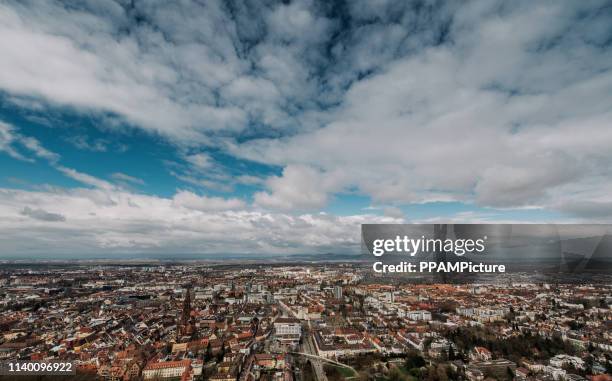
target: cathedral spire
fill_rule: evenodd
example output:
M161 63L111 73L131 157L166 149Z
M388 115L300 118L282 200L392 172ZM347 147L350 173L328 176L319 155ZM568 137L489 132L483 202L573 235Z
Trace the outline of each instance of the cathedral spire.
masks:
M183 303L182 320L181 322L186 325L189 321L191 312L191 288L187 287L186 291L186 295Z

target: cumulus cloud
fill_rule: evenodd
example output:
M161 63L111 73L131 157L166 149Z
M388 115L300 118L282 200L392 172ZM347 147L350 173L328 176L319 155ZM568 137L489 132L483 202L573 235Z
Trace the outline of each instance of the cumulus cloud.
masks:
M245 208L245 202L236 198L225 199L220 197L215 197L199 196L192 192L183 190L176 193L173 198L174 205L190 209L205 211L224 210L241 209Z
M209 191L211 190L216 192L231 193L234 189L234 185L240 182L231 175L231 168L217 161L209 154L205 152L189 153L182 152L179 156L184 162L167 162L166 164L170 169L170 174L183 182L194 186L197 188L203 188Z
M165 90L166 86L177 82L181 75L171 66L172 52L164 52L165 47L174 50L172 44L159 47L160 56L150 54L149 50L163 42L163 35L152 31L139 42L136 37L115 35L126 24L127 12L117 4L112 5L113 12L106 12L96 15L86 9L68 9L57 3L51 2L34 6L25 3L12 6L3 5L0 9L0 48L5 52L4 59L0 61L0 87L14 94L41 97L54 104L74 106L89 110L114 113L123 117L130 122L150 129L180 138L198 137L196 126L206 129L231 128L240 129L245 120L241 110L228 104L224 107L213 107L206 94L191 96L188 87L194 78L186 78L183 83ZM215 59L215 52L204 50L201 56L188 58L209 61ZM172 129L175 125L183 128Z
M383 209L383 212L386 217L387 216L396 218L401 219L405 217L405 215L403 211L399 208L395 207L387 207Z
M410 38L405 55L386 56L383 62L357 60L369 72L365 78L351 82L339 107L330 114L330 121L321 128L281 138L259 139L233 145L231 151L236 155L282 166L305 165L320 169L317 182L335 182L334 188L317 187L317 191L329 193L356 188L379 202L422 202L455 200L496 207L539 207L556 209L565 202L580 201L562 195L560 190L572 183L583 189L593 184L592 179L610 176L612 134L609 127L612 86L612 49L606 48L603 24L610 14L597 12L598 7L519 3L511 7L500 7L488 2L475 2L459 10L442 9L439 15L402 12L409 22L402 25L408 30L427 17L434 25ZM272 187L282 184L284 189L298 189L302 186L300 178L290 173L268 183L272 195L276 193ZM381 19L391 13L373 9L370 15L380 34L384 30ZM350 50L366 56L369 41L356 37L356 46ZM325 200L329 195L317 193L315 200ZM429 33L440 33L438 44ZM390 36L393 49L402 51L402 45L394 46ZM279 202L267 196L261 201ZM577 55L592 57L587 62Z
M320 17L312 3L264 5L230 4L221 1L169 3L158 2L123 4L105 0L104 5L88 3L71 6L52 1L48 2L10 2L0 7L0 48L5 54L0 63L0 88L12 94L15 101L19 103L19 96L37 97L53 105L69 106L89 112L111 113L136 126L165 135L186 144L206 142L206 135L222 131L241 132L250 124L276 129L296 128L301 123L291 115L297 109L307 110L316 108L311 99L318 87L309 84L314 68L309 68L308 63L321 58L316 54L306 58L303 53L310 47L322 48L331 23ZM84 147L102 149L99 145L80 144ZM290 35L291 49L286 43Z
M203 170L211 168L213 164L212 160L208 154L204 153L199 153L195 154L185 155L185 160L198 170Z
M20 214L26 216L30 217L37 220L53 222L62 221L66 220L64 216L60 214L48 212L42 209L32 209L29 207L24 207Z
M370 215L338 216L323 214L287 214L243 209L227 210L228 206L240 207L239 202L199 196L182 191L170 198L143 195L120 190L112 190L75 188L70 190L32 191L0 189L0 228L3 233L0 237L0 246L7 252L39 254L60 253L139 253L145 251L151 253L243 253L276 254L330 252L359 252L359 227L361 223L391 223L403 221L395 218ZM59 219L60 215L44 211L57 209L60 204L64 221L60 224L40 224L40 219ZM32 218L24 219L21 215L27 215Z
M605 1L581 2L475 1L459 6L450 2L353 1L345 7L309 0L261 4L216 2L91 2L68 6L60 2L5 2L0 7L0 88L18 108L67 106L81 112L110 115L171 140L176 146L183 166L171 166L172 175L194 186L230 193L235 183L262 186L253 196L253 208L238 199L202 196L184 190L169 198L129 194L109 182L63 166L56 166L64 175L96 189L64 194L67 205L87 205L110 230L82 233L99 246L126 247L132 242L157 247L179 245L179 236L191 237L193 244L216 233L214 221L240 232L239 236L259 248L305 247L307 241L339 243L322 230L337 223L339 236L348 237L346 227L366 217L348 218L302 213L322 208L340 192L353 192L369 196L374 204L389 205L418 202L457 201L499 208L541 208L593 219L612 218L612 201L603 189L610 189L612 147L612 51L609 38L612 19ZM11 126L0 124L0 150L19 160L32 160L31 156L58 161L40 143L18 134ZM228 171L208 153L200 152L201 147L282 168L282 174L266 178ZM123 233L115 223L121 207L133 214ZM84 149L104 151L88 140L74 140ZM140 202L159 212L154 217L140 211ZM139 231L135 226L151 217L155 222ZM387 209L388 218L402 217L399 210ZM66 224L86 217L68 213ZM295 243L283 236L303 233ZM11 208L13 216L30 203ZM4 197L35 197L7 192ZM162 211L172 217L162 224ZM167 227L175 220L177 229ZM60 196L44 194L45 199Z
M255 203L260 206L275 209L310 209L319 208L325 205L328 200L328 194L334 186L334 181L320 172L307 166L289 165L284 170L282 175L278 177L271 177L266 181L266 185L269 191L259 192L254 195Z

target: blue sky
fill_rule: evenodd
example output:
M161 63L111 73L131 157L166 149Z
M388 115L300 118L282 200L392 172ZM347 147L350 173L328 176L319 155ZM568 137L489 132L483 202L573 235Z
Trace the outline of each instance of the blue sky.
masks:
M578 2L413 1L291 2L131 2L105 0L79 3L11 1L0 4L0 209L0 256L208 253L273 254L357 251L360 223L463 222L610 222L612 214L612 127L612 9L606 1Z

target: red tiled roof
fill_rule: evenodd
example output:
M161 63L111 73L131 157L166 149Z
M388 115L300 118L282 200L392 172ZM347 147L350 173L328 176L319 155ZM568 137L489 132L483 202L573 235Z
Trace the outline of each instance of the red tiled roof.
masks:
M172 361L160 362L150 363L143 369L146 370L150 370L161 369L170 368L187 367L191 365L191 361L189 360L181 360L179 361Z

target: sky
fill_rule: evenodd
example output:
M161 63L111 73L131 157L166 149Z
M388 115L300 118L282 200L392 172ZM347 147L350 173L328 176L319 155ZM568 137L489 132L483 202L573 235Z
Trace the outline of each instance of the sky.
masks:
M501 222L566 223L608 223L612 221L612 9L610 1L393 1L389 0L317 1L129 1L95 0L72 2L2 1L0 7L0 257L94 257L117 255L247 254L261 255L358 252L361 223Z

